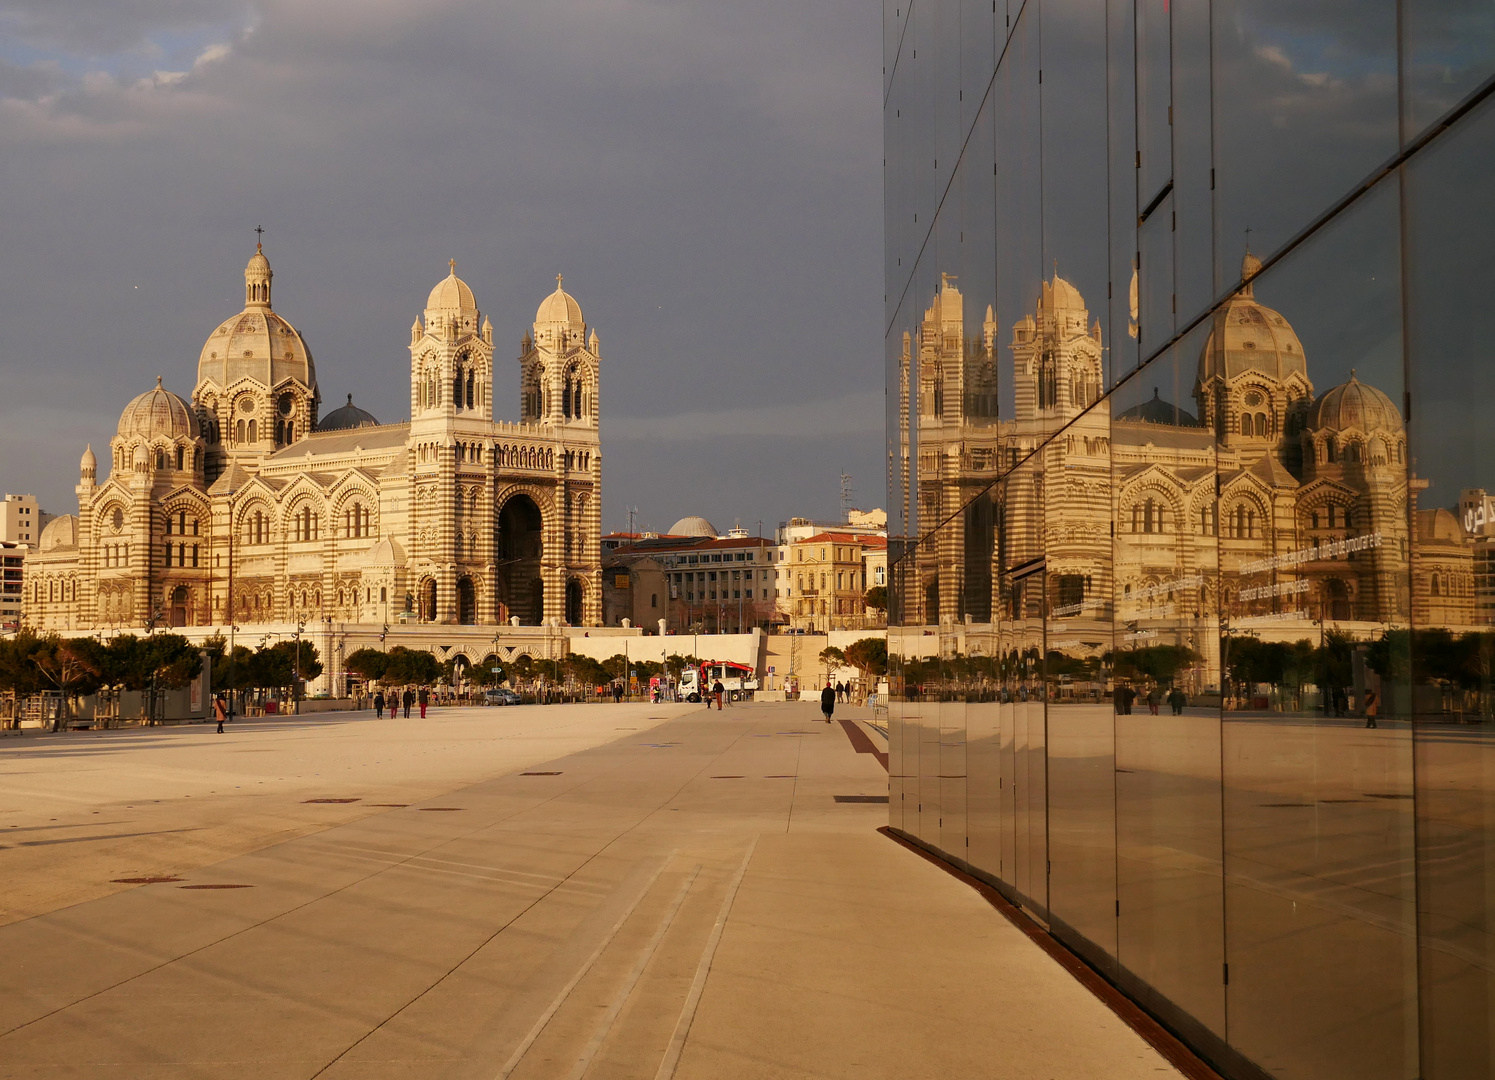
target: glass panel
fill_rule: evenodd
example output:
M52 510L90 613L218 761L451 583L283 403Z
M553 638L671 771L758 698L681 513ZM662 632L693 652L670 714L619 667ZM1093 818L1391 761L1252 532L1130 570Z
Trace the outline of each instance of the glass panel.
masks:
M1006 625L1005 658L1010 701L1014 839L1010 879L1020 900L1042 913L1047 908L1046 747L1043 671L1044 634L1043 479L1039 461L1030 458L1015 469L999 488L999 534L1003 620Z
M1411 735L1406 710L1407 540L1407 473L1403 422L1397 186L1393 177L1269 271L1255 276L1216 314L1200 363L1201 394L1216 420L1221 465L1220 546L1226 613L1221 646L1226 683L1223 741L1230 1038L1236 1047L1276 1076L1403 1078L1417 1073L1412 813L1400 799L1412 793Z
M1495 508L1495 436L1487 417L1495 383L1490 353L1495 337L1495 312L1488 300L1495 281L1495 219L1489 211L1489 179L1495 167L1495 108L1487 102L1406 169L1408 344L1413 413L1410 429L1418 476L1413 558L1414 689L1420 904L1423 1075L1428 1080L1495 1075L1495 760L1488 731L1495 714ZM1388 700L1386 713L1400 710Z
M1107 174L1106 117L1102 105L1106 92L1106 11L1089 0L1048 0L1043 7L1041 79L1043 250L1040 271L1059 274L1093 302L1091 321L1100 336L1105 336L1108 314L1102 300L1107 288ZM1096 402L1105 385L1104 363L1074 403L1082 408Z
M1175 331L1176 294L1174 290L1175 216L1171 192L1152 207L1151 212L1139 227L1138 306L1140 330L1140 354L1144 360L1170 341Z
M1110 315L1110 339L1107 387L1130 374L1138 362L1137 256L1139 249L1136 223L1138 214L1136 154L1137 138L1135 102L1135 8L1131 0L1107 0L1107 115L1109 166L1109 276L1107 290ZM1099 295L1093 301L1099 306Z
M1174 185L1172 196L1174 223L1176 312L1180 326L1209 307L1218 292L1214 281L1212 168L1210 58L1210 6L1203 4L1176 4L1173 10L1173 109Z
M1397 151L1396 0L1362 0L1349 9L1336 0L1217 0L1211 5L1214 40L1216 203L1218 281L1234 281L1237 255L1244 241L1266 258Z
M1116 848L1114 718L1106 676L1112 649L1112 544L1107 525L1111 510L1110 416L1107 405L1092 407L1059 434L1044 452L1047 601L1046 677L1047 681L1050 910L1054 928L1099 963L1108 967L1116 950Z
M1495 6L1483 0L1404 0L1401 6L1403 32L1404 138L1410 140L1476 89L1495 72Z
M1191 338L1136 373L1114 393L1111 404L1112 518L1114 525L1114 650L1110 658L1115 728L1118 926L1117 956L1133 988L1147 1000L1166 999L1222 1038L1225 1032L1221 863L1219 681L1216 602L1218 582L1214 508L1217 475L1215 439L1199 420L1196 381L1197 338Z
M1139 173L1139 209L1151 202L1172 181L1172 35L1169 0L1137 0L1135 7L1136 65L1137 169Z
M1041 237L1042 206L1038 164L1041 157L1037 73L1037 35L1033 30L1031 9L1024 9L1013 31L997 74L994 97L996 106L996 220L1003 224L997 242L996 324L1004 333L1032 311L1043 272ZM1002 415L1012 417L1014 405L1012 368L1005 363L998 367L1004 375L1000 404Z

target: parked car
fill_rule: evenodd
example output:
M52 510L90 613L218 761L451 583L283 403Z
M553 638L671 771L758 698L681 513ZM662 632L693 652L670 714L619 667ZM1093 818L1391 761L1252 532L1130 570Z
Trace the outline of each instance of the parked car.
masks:
M488 704L497 706L508 705L517 705L522 703L522 698L517 692L506 688L495 688L487 691L485 695Z

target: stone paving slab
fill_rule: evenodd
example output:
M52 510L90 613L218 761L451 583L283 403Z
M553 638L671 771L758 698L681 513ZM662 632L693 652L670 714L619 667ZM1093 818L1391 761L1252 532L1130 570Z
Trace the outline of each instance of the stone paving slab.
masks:
M401 808L338 803L319 827L280 790L273 814L296 814L297 835L204 864L168 836L131 850L183 880L136 886L0 926L0 1077L266 1077L429 1078L656 1077L663 1062L676 1077L1153 1077L1177 1075L1144 1041L968 888L875 831L886 821L886 805L836 802L835 796L886 794L886 774L873 753L859 753L843 726L819 724L815 706L796 704L624 714L599 705L564 738L547 739L535 717L510 716L529 752L484 753L469 730L489 719L436 714L419 736L453 748L444 787L428 753L409 753L419 783L386 774L367 801L411 803ZM316 779L328 762L357 773L360 754L389 756L395 736L376 723L331 725L313 734L286 727L234 735L255 742L257 769ZM217 815L246 805L242 795L181 790L192 781L152 770L147 780L104 777L101 788L142 801L160 783L177 796L154 820L211 822L226 847L266 835L255 825L235 835ZM144 748L91 757L90 770L132 766ZM91 816L81 785L60 785ZM191 748L164 745L185 770ZM29 758L33 786L47 762ZM68 874L92 864L68 856ZM396 788L409 798L375 797Z

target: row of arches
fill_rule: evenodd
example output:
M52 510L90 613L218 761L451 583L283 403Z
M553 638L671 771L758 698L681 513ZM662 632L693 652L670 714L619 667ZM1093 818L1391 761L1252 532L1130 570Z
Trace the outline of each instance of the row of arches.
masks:
M554 464L554 448L509 444L495 446L498 468L509 468L552 469Z
M1320 464L1366 464L1382 466L1394 463L1400 465L1405 463L1405 441L1398 438L1389 443L1379 437L1373 437L1367 441L1355 438L1340 439L1333 434L1312 443L1313 459Z
M112 463L114 472L120 474L137 471L142 469L163 472L171 470L182 471L196 471L200 458L197 448L183 443L165 443L147 444L139 443L130 445L116 444L112 451Z
M321 540L324 528L332 530L330 539L361 539L377 535L375 503L368 493L360 492L327 510L309 496L294 502L284 517L284 536L288 542L303 543ZM261 546L274 542L279 530L279 523L274 510L268 503L256 501L239 512L238 541L247 546Z

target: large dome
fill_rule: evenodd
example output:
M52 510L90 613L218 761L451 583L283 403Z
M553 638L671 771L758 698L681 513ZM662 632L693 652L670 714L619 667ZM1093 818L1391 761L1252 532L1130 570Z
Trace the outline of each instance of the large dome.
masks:
M217 326L202 348L199 359L198 386L212 382L222 391L245 377L273 389L289 377L314 390L316 385L313 359L303 338L293 326L270 308L269 295L270 266L262 251L257 251L245 269L247 300L245 310Z
M715 527L703 517L697 516L688 516L676 522L669 530L669 535L676 536L685 536L702 537L715 539L719 535Z
M1352 370L1352 378L1347 382L1329 389L1314 402L1308 414L1307 423L1309 430L1329 430L1339 432L1353 429L1368 433L1376 430L1398 432L1402 429L1402 418L1399 409L1386 394L1374 386L1360 382Z
M583 315L578 302L561 288L562 276L557 274L557 289L540 304L535 320L536 324L553 324L557 323L580 327L584 325Z
M1229 382L1249 372L1261 372L1280 383L1294 373L1307 380L1306 363L1302 346L1291 326L1280 313L1255 302L1253 280L1261 268L1261 262L1248 252L1242 264L1243 287L1215 313L1212 330L1202 349L1199 361L1198 379L1201 385L1217 377Z
M427 307L428 311L455 312L477 312L477 307L474 295L469 286L455 274L455 260L451 260L449 276L438 283L428 296Z
M322 432L379 426L377 419L371 414L353 405L351 392L349 393L346 405L334 410L321 419L317 426L317 431Z
M132 400L122 412L118 427L118 436L125 438L140 436L150 440L160 436L174 440L180 438L198 438L200 431L197 416L188 403L178 396L164 389L159 376L156 387Z

